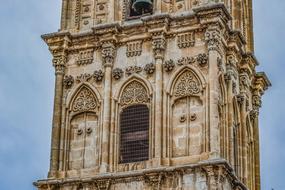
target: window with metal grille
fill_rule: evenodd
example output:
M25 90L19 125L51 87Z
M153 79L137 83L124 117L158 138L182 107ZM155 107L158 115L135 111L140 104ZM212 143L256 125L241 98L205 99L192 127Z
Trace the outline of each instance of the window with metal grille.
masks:
M135 162L144 161L149 159L149 108L145 105L134 105L123 109L120 119L120 163L128 163Z

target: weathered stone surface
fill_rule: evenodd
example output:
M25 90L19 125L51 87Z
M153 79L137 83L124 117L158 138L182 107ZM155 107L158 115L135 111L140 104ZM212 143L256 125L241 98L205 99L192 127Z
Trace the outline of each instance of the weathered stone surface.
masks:
M53 63L56 72L55 99L50 170L48 179L34 183L39 189L90 190L90 189L107 190L132 189L136 190L155 189L215 190L220 189L228 190L245 189L260 190L258 115L261 104L261 96L270 84L264 73L256 73L257 62L252 54L253 46L251 4L242 5L241 0L231 4L226 1L167 1L156 0L153 14L130 18L128 0L111 1L75 0L63 0L62 26L59 32L43 36L54 58ZM125 107L140 104L146 105L149 110L149 159L141 162L120 164L120 115Z

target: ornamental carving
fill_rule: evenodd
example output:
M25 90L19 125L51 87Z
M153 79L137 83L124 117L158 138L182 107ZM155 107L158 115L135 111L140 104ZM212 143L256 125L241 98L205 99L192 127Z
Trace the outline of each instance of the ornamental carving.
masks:
M136 42L131 42L127 43L127 57L129 57L140 56L142 51L142 41L134 41Z
M81 75L76 77L76 81L79 83L81 83L88 82L92 77L92 75L90 74L84 73L86 74L81 74Z
M208 63L208 55L206 54L199 54L196 59L197 59L198 64L203 67L204 66Z
M205 34L205 40L208 44L208 49L211 50L217 50L218 47L220 43L221 39L221 35L219 30L217 26L213 26L209 28L208 28Z
M103 62L105 66L112 66L113 63L115 58L115 48L114 44L110 43L104 43L102 46L102 52L101 52L102 54Z
M196 95L200 93L202 88L198 79L191 71L185 71L179 78L176 83L174 89L174 95L177 97L182 97Z
M138 103L148 103L149 101L149 96L146 89L140 82L136 81L132 81L126 86L122 93L121 98L121 105L128 105Z
M119 68L117 68L113 70L112 74L114 79L119 80L123 75L123 70Z
M97 102L94 94L91 90L86 87L82 87L80 91L77 95L75 99L73 104L72 111L77 112L91 111L96 109L97 105Z
M76 65L82 65L91 64L93 61L93 51L94 53L93 49L89 49L87 50L83 50L79 52L78 58L76 63L78 64Z
M166 72L170 72L174 69L175 65L174 61L171 59L167 61L165 61L164 68Z
M195 62L195 58L193 57L183 57L177 60L177 65L181 66L184 65L191 64Z
M164 51L165 51L166 45L166 41L164 37L158 36L156 37L154 37L152 42L153 52L154 50L154 55L156 59L162 59Z
M93 76L96 82L99 82L103 80L104 74L102 70L97 70L96 72L95 70Z
M189 32L191 33L186 33L178 35L177 43L179 48L184 48L193 47L195 44L195 37L194 32Z
M136 73L138 73L142 72L142 67L138 66L130 66L126 68L126 74L129 75Z
M67 59L65 55L56 55L58 56L54 56L53 61L53 65L55 69L55 73L58 74L64 74L65 67Z
M148 64L146 64L144 69L147 74L153 74L155 71L155 65L152 63Z
M70 76L65 76L64 79L63 83L64 81L64 85L66 89L70 89L73 85L74 84L74 80L73 76L69 75Z

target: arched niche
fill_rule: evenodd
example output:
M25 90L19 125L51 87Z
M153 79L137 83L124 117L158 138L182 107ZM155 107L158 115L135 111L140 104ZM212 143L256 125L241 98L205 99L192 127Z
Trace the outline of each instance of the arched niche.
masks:
M74 91L72 98L69 103L67 115L68 132L67 157L68 157L67 170L72 170L93 169L97 171L99 167L100 137L99 138L100 130L100 113L100 103L94 91L87 84L83 84Z
M195 157L199 156L204 151L203 148L205 137L205 101L204 96L205 86L204 79L196 69L192 67L187 66L173 74L170 84L167 89L168 94L167 97L168 111L169 117L167 117L168 129L168 135L169 153L169 157L173 158L186 157L192 156Z
M152 91L151 84L146 80L137 75L133 75L121 84L119 90L115 93L116 101L114 101L115 108L114 111L113 118L115 122L113 128L115 134L114 139L110 139L113 143L113 148L116 153L113 157L113 163L118 171L129 171L132 167L132 170L141 169L145 168L145 163L151 160L152 156L152 149L151 147L153 143L152 134L153 112L152 95ZM136 153L132 153L132 155L136 155L136 158L126 158L126 153L128 150L128 145L133 144L135 146L139 144L143 144L148 148L137 148L138 151L147 151L149 152ZM138 157L142 154L142 158ZM141 143L136 142L141 140ZM121 151L125 149L125 152ZM136 116L131 115L135 114Z

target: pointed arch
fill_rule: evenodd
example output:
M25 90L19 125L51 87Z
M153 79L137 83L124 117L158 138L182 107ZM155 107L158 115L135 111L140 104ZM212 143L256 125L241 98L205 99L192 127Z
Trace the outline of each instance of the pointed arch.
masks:
M119 90L116 92L115 97L119 102L119 104L123 106L128 104L141 103L149 103L151 95L152 95L152 87L150 83L146 80L138 75L133 75L121 84Z
M192 66L188 66L181 67L178 71L174 72L170 79L166 89L167 93L171 96L176 95L174 94L177 93L176 96L182 96L195 95L199 94L203 91L206 86L206 81L201 72L197 69ZM175 92L175 88L177 89L176 90L181 92L179 92Z
M72 92L68 98L67 106L69 110L75 113L79 113L89 111L96 111L99 106L100 108L100 102L94 90L88 85L84 83L85 84L80 85L73 93Z

